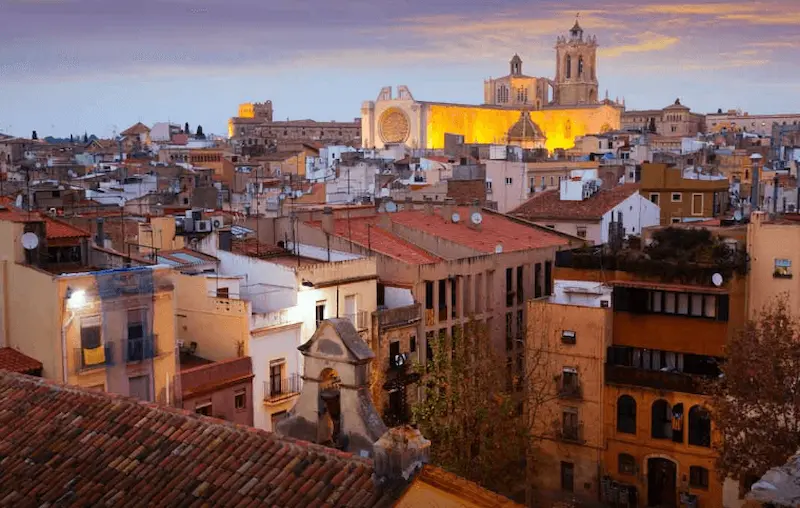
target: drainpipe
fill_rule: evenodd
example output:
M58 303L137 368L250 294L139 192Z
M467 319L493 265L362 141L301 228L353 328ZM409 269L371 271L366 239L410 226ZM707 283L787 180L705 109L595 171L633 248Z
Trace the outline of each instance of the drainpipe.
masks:
M69 318L63 323L61 333L62 361L63 379L63 383L67 385L68 379L67 351L66 333L73 320L75 316L75 312L71 312ZM64 306L66 309L66 299Z

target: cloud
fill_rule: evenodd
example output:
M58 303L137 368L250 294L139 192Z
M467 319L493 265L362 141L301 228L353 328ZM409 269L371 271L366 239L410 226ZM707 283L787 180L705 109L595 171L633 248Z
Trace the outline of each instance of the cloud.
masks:
M679 38L647 32L634 37L637 42L604 48L600 48L599 55L603 57L613 58L632 53L640 53L662 51L675 45L679 42Z

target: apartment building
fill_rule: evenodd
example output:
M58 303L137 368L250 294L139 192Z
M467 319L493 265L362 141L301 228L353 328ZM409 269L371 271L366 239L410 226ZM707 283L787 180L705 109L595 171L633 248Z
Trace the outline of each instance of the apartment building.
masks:
M563 490L580 491L584 486L597 485L598 479L586 475L593 470L599 471L599 500L619 506L729 506L738 499L739 488L731 481L720 482L714 470L716 455L713 444L719 437L710 413L710 400L706 392L706 382L717 377L726 341L744 323L747 269L743 245L716 237L704 229L667 228L654 235L645 250L649 260L635 259L625 250L616 253L594 249L580 249L557 254L554 276L558 285L610 287L610 342L605 352L602 387L602 454L599 460L590 454L570 454L568 448L560 448L556 456ZM599 416L590 407L575 405L562 415L560 431L563 435L584 423L584 429ZM718 245L720 254L713 260L698 256L707 245ZM586 338L597 346L609 343L608 336L596 333ZM678 245L690 262L677 263ZM570 324L577 328L582 320L573 320ZM557 323L552 328L571 329Z
M683 169L663 163L643 163L641 173L641 193L660 208L660 222L662 226L685 221L701 220L713 218L727 211L729 204L729 183L726 175L703 172L700 168L690 167Z
M753 212L747 227L747 249L750 256L750 268L748 286L748 316L753 319L771 302L779 298L787 298L788 309L800 309L800 288L794 277L794 268L800 266L800 256L798 250L800 239L800 217L796 214L787 214L770 219L766 212Z
M2 266L0 320L0 343L41 362L41 377L65 383L171 405L176 394L171 381L176 371L175 310L170 269L157 266L133 266L136 260L91 244L89 233L59 220L3 205L0 209L0 235L7 240L0 251Z

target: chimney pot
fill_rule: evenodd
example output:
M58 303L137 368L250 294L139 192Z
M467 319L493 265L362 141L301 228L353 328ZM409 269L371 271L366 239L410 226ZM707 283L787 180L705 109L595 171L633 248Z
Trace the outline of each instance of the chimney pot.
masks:
M429 197L425 197L424 200L425 202L424 207L424 211L425 215L432 216L434 215L434 208L432 199Z
M327 207L327 206L323 208L322 224L322 228L325 233L329 235L334 234L335 230L335 222L332 207Z
M445 221L450 222L455 208L455 200L452 198L445 198L442 210L442 214Z

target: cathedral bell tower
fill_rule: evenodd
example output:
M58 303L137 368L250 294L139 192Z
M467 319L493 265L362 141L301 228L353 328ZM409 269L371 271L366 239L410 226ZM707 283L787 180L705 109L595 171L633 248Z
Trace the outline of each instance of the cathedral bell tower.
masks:
M598 103L598 83L596 75L597 62L596 57L598 45L595 36L584 37L584 32L576 18L575 24L569 32L569 37L559 36L557 40L556 49L557 60L554 93L554 102L558 105L567 106Z

